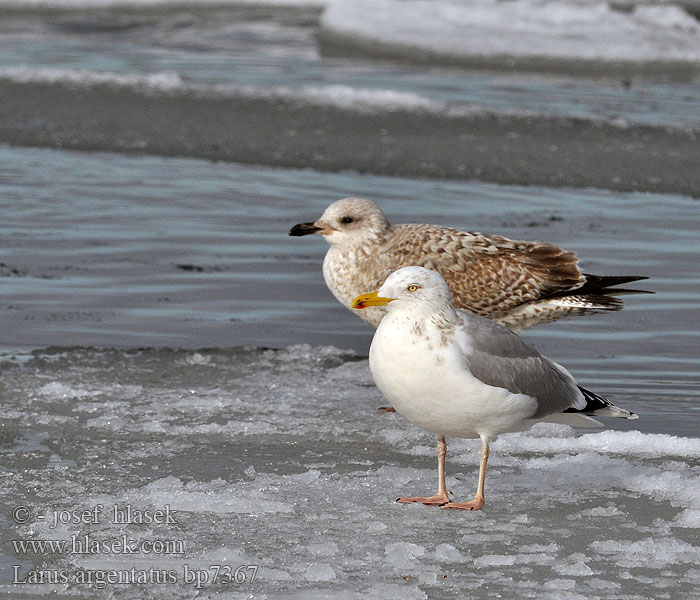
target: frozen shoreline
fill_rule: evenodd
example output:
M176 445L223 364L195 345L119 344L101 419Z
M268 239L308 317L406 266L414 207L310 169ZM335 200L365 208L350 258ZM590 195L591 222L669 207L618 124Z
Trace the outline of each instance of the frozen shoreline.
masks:
M411 61L487 67L526 68L549 71L631 73L636 71L663 72L684 71L691 72L700 70L700 26L695 18L679 6L672 4L631 4L623 10L601 2L580 2L576 3L517 0L505 3L495 0L473 0L469 2L418 0L408 3L397 0L349 0L330 4L322 14L320 35L327 48L344 48L366 56L384 56Z
M697 244L699 99L695 80L601 75L590 78L413 67L406 63L322 58L315 38L320 7L293 0L280 5L118 1L119 7L103 8L108 0L49 0L51 6L0 0L0 208L2 212L0 272L0 406L3 486L0 490L0 593L13 597L124 600L325 600L488 600L496 597L553 600L617 600L695 596L700 582L700 461L697 330L700 249ZM553 425L498 439L492 449L484 512L461 515L393 502L398 495L431 493L435 485L434 439L397 416L376 412L385 402L372 383L365 358L372 331L336 302L323 283L321 264L327 245L319 236L288 237L292 224L315 219L332 200L352 195L376 199L393 222L434 223L526 240L540 239L577 252L587 273L649 275L643 287L656 293L626 296L623 311L562 321L528 331L527 340L571 370L581 384L640 414L638 421L609 420L605 430L582 433ZM473 494L478 469L474 441L448 439L448 486L461 501ZM170 522L126 523L110 518L114 508L174 515ZM20 581L32 572L65 577L65 583L11 583L14 568ZM73 540L86 545L54 553L54 547ZM517 187L477 181L525 182Z
M155 541L176 544L177 554L109 551L15 554L10 546L0 558L4 564L19 564L23 578L32 568L66 572L66 585L26 584L25 593L65 592L76 598L192 598L197 591L186 580L186 568L206 571L211 566L258 566L256 580L233 588L223 582L202 581L201 595L243 591L265 598L431 598L462 599L467 588L475 599L502 596L630 600L670 588L690 598L696 590L700 512L696 491L700 474L700 439L613 430L578 435L565 426L539 426L527 433L502 435L492 447L485 508L479 513L456 514L430 507L394 503L399 494L431 491L435 484L434 439L396 415L376 413L382 400L370 380L367 363L335 348L298 345L278 350L107 350L60 348L37 352L19 362L3 357L0 368L9 385L3 393L4 434L9 453L0 500L7 506L26 505L28 519L23 525L6 520L0 526L3 539L133 541L139 548ZM477 471L474 441L448 439L448 485L458 498L471 496ZM175 573L170 583L96 586L75 581L83 571L104 572L153 569ZM109 517L114 508L170 512L174 522L145 525L117 522ZM52 527L53 511L89 511L100 518ZM0 591L18 592L9 582L10 570L3 568Z

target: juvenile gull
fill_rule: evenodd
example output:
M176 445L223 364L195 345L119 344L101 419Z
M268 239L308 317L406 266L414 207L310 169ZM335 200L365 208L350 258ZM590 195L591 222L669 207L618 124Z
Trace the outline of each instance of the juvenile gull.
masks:
M438 492L431 497L402 497L397 501L439 505L443 508L478 510L484 505L484 483L490 443L501 433L526 430L540 420L585 427L600 426L599 422L587 415L620 417L634 419L638 416L615 406L607 400L578 386L570 373L562 366L541 355L510 330L485 318L455 309L445 280L436 272L420 267L403 267L391 274L378 291L358 296L352 303L353 308L364 310L369 307L386 306L387 313L376 330L370 347L369 364L376 385L399 413L418 426L437 435L438 475ZM445 481L446 436L481 438L480 467L477 491L473 500L459 503L450 500Z
M373 201L357 198L347 198L332 203L316 222L296 224L288 233L294 237L316 233L322 235L330 245L323 263L323 275L328 288L345 307L351 309L352 299L362 292L379 287L389 274L402 266L419 265L438 271L447 281L456 307L487 317L517 331L566 316L621 309L623 303L611 294L622 294L628 290L609 289L613 286L646 278L635 276L598 276L581 273L576 255L553 244L512 240L501 236L462 231L452 228L421 224L391 225L379 207ZM353 311L375 328L386 311L382 306L363 311Z

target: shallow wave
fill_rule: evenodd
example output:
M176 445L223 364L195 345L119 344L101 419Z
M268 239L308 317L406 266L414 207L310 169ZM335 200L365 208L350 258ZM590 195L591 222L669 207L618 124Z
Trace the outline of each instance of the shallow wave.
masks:
M560 63L576 70L598 63L654 68L660 65L674 65L697 69L700 58L700 24L685 9L674 4L654 5L634 5L622 10L601 2L570 3L535 0L515 0L511 2L492 0L474 0L469 2L417 0L409 3L398 0L342 0L327 7L321 18L321 38L326 49L332 52L342 48L368 55L402 57L409 60L474 64L482 62L492 66L500 61L509 66L515 65L514 59L537 62L552 67Z
M484 115L552 119L552 114L526 110L487 108L479 104L456 104L432 99L416 93L384 89L359 88L345 85L305 86L266 86L192 83L185 80L177 73L170 71L140 75L106 71L95 71L70 69L37 68L24 65L15 67L0 67L0 79L19 84L44 84L90 88L101 86L126 89L150 95L164 94L217 99L235 99L291 102L298 106L329 107L366 114L376 114L400 111L416 112L447 118L465 118ZM604 126L627 129L632 123L629 119L617 117L603 117L575 118Z
M157 91L167 91L182 89L184 83L179 75L173 72L164 72L145 75L127 75L116 72L67 69L35 68L28 66L0 68L0 78L20 83L30 83L67 84L88 87L105 84Z
M344 85L314 86L303 86L296 88L285 86L262 87L258 86L212 85L189 83L173 72L164 72L145 75L127 75L116 72L66 69L35 68L28 66L0 68L0 78L19 83L65 84L89 88L98 85L128 88L149 93L178 93L217 98L236 97L252 100L259 99L301 102L315 106L332 106L347 110L366 112L405 110L415 110L437 114L460 116L480 111L479 107L457 107L413 93L389 90L356 88Z

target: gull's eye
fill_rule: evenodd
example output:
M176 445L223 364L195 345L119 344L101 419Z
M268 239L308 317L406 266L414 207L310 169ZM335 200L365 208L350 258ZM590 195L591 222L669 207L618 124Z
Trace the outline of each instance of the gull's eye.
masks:
M419 288L419 286L415 284L412 284L407 287L407 290L412 293L417 291Z
M354 222L354 220L352 217L346 216L341 219L341 223L345 224L349 224Z

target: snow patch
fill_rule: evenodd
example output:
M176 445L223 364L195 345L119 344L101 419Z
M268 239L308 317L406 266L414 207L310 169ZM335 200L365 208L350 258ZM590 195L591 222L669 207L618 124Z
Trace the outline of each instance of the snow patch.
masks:
M471 0L467 2L454 0L415 0L408 2L397 0L342 0L327 7L321 19L323 33L330 37L339 35L370 52L373 44L400 51L407 56L421 56L427 54L449 58L482 57L541 57L572 60L619 61L638 63L657 61L697 61L700 57L700 24L681 8L671 4L634 6L629 12L617 10L603 1L563 2L547 0L514 0L507 2L495 0Z
M308 566L304 572L304 580L315 582L325 582L334 580L336 576L334 571L329 564L322 563L315 563Z
M288 502L271 500L269 491L255 486L246 485L244 489L239 486L219 479L205 483L192 481L186 484L172 475L155 481L144 487L144 495L156 506L168 505L174 510L197 512L230 513L288 513L293 511L292 505Z
M632 567L653 562L657 568L682 563L697 564L700 560L700 547L694 546L684 541L676 539L657 539L650 537L635 541L607 540L590 543L590 549L612 559L619 565L625 567Z

